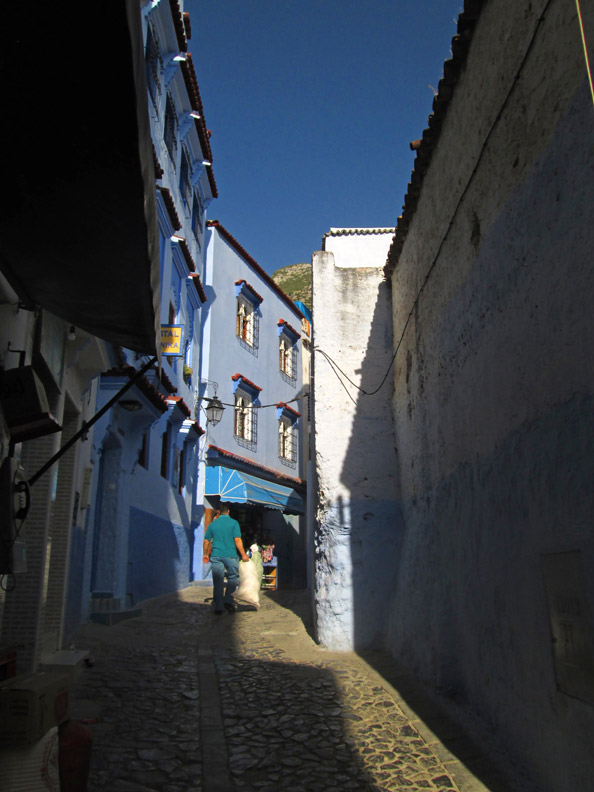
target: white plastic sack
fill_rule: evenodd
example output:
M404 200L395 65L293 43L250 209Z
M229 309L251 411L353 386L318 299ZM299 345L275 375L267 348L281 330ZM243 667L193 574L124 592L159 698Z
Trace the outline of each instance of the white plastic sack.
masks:
M36 743L21 747L11 747L0 750L0 791L5 792L59 792L60 786L59 776L58 757L59 744L58 739L58 728L54 726Z
M234 593L235 598L253 606L257 609L260 607L259 595L260 585L260 578L256 564L251 559L247 562L240 561L239 566L239 584L238 588Z
M260 589L261 585L263 576L263 566L262 557L259 548L258 544L252 544L250 548L250 556L252 560L255 564L257 568L260 582Z

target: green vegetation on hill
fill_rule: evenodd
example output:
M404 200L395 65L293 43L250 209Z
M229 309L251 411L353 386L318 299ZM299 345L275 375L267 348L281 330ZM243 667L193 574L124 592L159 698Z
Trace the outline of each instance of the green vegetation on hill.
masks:
M272 274L272 278L279 287L294 301L302 301L311 311L312 303L312 284L311 265L307 263L299 263L281 268L277 270Z

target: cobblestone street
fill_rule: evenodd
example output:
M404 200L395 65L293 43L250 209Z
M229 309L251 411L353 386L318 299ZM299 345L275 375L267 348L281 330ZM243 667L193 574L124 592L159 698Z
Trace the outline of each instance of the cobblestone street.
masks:
M87 721L93 734L93 754L89 792L335 792L339 790L386 791L510 792L514 790L482 752L407 677L399 674L390 658L380 653L365 655L328 653L313 642L306 592L262 592L260 611L240 606L235 614L214 615L210 603L211 589L191 586L178 594L144 602L142 615L110 627L88 623L77 635L76 646L90 650L96 665L84 670L74 690L73 716Z

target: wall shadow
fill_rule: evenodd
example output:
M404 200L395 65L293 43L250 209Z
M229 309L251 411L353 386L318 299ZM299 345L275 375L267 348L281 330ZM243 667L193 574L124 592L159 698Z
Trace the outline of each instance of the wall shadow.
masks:
M486 753L493 744L470 738L468 733L473 727L454 702L433 692L419 682L391 655L390 647L399 628L392 612L394 603L404 579L402 564L406 529L400 486L400 463L394 428L392 405L394 370L390 369L383 385L376 394L367 396L349 386L349 390L356 402L348 445L339 475L344 494L337 497L332 505L329 523L340 548L347 536L351 567L353 648L401 697L405 710L428 741L439 741L445 757L454 762L460 785L470 772L482 780L492 792L509 792L510 786ZM391 295L388 283L380 282L369 328L369 336L360 369L356 373L365 391L376 390L389 369L393 353ZM340 271L341 286L358 274ZM430 619L430 614L418 612L409 614L409 619ZM481 736L486 739L486 729Z
M349 444L341 474L341 483L350 491L350 541L353 570L354 649L369 647L382 648L384 644L390 603L398 584L400 554L405 527L400 498L400 474L392 414L393 370L390 366L393 354L391 303L391 292L387 283L380 282L365 355L359 373L361 385L368 392L376 391L385 376L384 383L376 394L368 396L358 391ZM365 454L365 464L352 464L350 459L360 459Z
M518 772L508 767L508 760L499 755L495 762L496 746L488 749L484 727L478 728L477 723L462 725L461 718L453 718L451 703L426 687L410 673L388 652L376 650L361 650L358 655L382 677L385 682L397 692L401 708L413 721L421 737L428 742L440 741L436 751L445 763L453 779L461 789L476 788L475 778L479 780L489 792L516 792L518 784L507 779ZM539 792L536 787L529 779L523 778L522 785L523 792Z
M368 336L361 332L350 342L353 349L359 342L365 353L359 366L351 375L370 396L363 393L348 382L345 376L335 370L340 383L332 379L335 395L334 411L340 411L343 403L345 415L344 425L349 434L346 450L340 450L343 465L329 476L328 491L322 494L329 502L321 505L325 511L318 530L325 535L319 543L316 565L326 587L331 591L326 603L318 601L318 620L325 619L324 628L330 646L349 648L380 647L384 645L390 604L398 582L400 548L403 540L404 526L399 487L399 461L394 438L392 411L392 374L390 367L393 352L390 290L387 283L379 280L370 323L362 322L369 331ZM348 295L374 293L368 286L361 288L361 280L369 277L378 278L376 271L334 268L335 288ZM336 363L348 373L356 358L351 350L351 359L344 362L338 354ZM330 364L320 354L316 354L316 371ZM350 602L341 606L343 612L340 621L335 616L336 601ZM344 641L339 633L352 630L352 640ZM330 455L329 440L325 438L324 454ZM328 549L332 547L332 562ZM325 383L329 375L324 371Z
M252 612L253 628L249 625L247 613L216 617L209 602L211 590L205 587L190 587L186 591L146 601L141 616L108 628L97 624L87 624L76 634L76 646L91 649L95 665L84 670L74 689L72 717L86 721L94 736L89 792L110 792L126 784L178 792L221 789L245 791L353 789L372 792L383 789L371 768L369 754L360 752L365 738L362 720L343 702L335 674L313 661L293 661L261 630L267 611ZM212 694L217 687L225 754L212 755L206 748L217 729L217 706ZM210 667L206 676L199 670L206 657ZM226 773L230 784L216 787ZM238 618L244 620L241 630L236 628ZM301 603L286 603L302 609Z

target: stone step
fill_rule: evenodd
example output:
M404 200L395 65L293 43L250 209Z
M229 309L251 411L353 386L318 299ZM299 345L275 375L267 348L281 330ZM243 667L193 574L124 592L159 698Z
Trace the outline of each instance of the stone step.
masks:
M116 624L127 619L134 618L142 614L142 608L130 608L130 609L95 611L90 614L90 621L109 626Z

